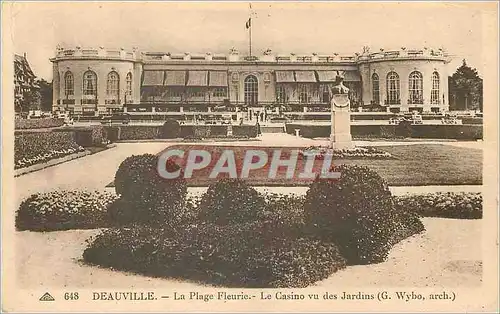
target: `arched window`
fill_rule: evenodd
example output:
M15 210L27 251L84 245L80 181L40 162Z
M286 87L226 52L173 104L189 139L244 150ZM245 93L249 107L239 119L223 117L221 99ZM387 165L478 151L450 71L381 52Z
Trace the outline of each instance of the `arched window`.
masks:
M388 73L387 78L387 101L389 105L396 104L400 104L400 82L399 77L397 73L392 71Z
M423 104L423 76L420 72L416 71L413 72L409 74L409 103L412 104Z
M74 95L74 79L73 74L69 71L67 71L64 76L64 84L65 96Z
M108 74L107 79L107 84L106 93L109 99L118 99L119 97L119 76L117 72L113 71Z
M92 96L92 98L96 98L97 96L97 76L94 71L89 70L84 73L83 78L83 95L86 96Z
M257 104L258 100L258 81L256 77L252 75L250 75L245 78L244 85L244 96L245 104L250 105Z
M322 102L325 103L330 104L330 86L325 84L326 85L322 85L321 89L322 95Z
M432 76L432 80L431 99L431 104L439 104L440 84L440 80L439 75L437 72L433 72Z
M379 76L375 73L373 73L372 78L372 99L375 104L380 104L380 91Z

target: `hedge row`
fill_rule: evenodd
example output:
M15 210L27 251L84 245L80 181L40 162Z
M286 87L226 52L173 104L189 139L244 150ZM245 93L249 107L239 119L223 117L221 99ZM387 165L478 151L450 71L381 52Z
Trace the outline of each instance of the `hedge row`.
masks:
M483 126L478 124L474 125L470 125L382 125L351 125L351 132L353 137L366 137L389 138L405 137L443 139L472 140L483 139ZM286 132L295 136L295 129L300 129L300 135L307 138L326 137L330 137L331 127L327 125L308 125L291 123L286 125Z
M64 119L58 118L42 118L38 119L15 119L15 129L33 129L48 128L59 127L63 125L64 125Z
M483 124L483 118L481 117L461 117L460 119L462 120L462 124L466 125L473 124Z
M111 141L122 140L140 140L166 138L174 138L162 133L162 126L146 126L126 125L124 126L104 126L109 138ZM213 137L218 138L222 138L227 137L228 130L228 126L210 125L180 125L179 137L184 138L209 138ZM239 126L232 126L232 134L236 137L247 137L252 138L257 137L258 130L256 126L250 125L243 125Z
M14 156L15 168L21 168L44 162L51 159L60 157L83 150L81 147L75 140L73 132L38 132L30 133L26 132L15 134L14 151Z
M55 130L52 132L69 132L73 134L75 140L80 146L85 147L95 147L105 145L109 142L107 134L107 130L101 125L91 125L93 126L77 127L67 127Z
M52 231L61 230L62 224L70 230L73 223L77 220L81 229L95 228L96 221L100 220L98 225L104 227L111 227L116 221L111 212L125 205L112 194L90 191L56 191L51 193L35 194L24 200L17 213L16 225L19 230L46 231ZM483 217L482 197L480 193L429 193L425 194L411 194L399 196L394 196L394 202L399 211L410 212L422 217L433 217L463 219L479 219ZM265 220L270 220L291 229L298 224L304 224L303 203L305 199L303 196L273 194L265 195L265 209L261 212L255 210L249 213ZM188 198L185 203L187 219L185 221L192 222L202 215L199 207L201 200ZM244 197L240 203L241 195L234 196L234 192L226 192L231 196L223 199L239 205L253 202ZM86 216L87 210L108 214L96 216ZM257 202L261 202L262 196L256 194ZM213 221L220 221L220 218L209 218ZM247 214L239 213L234 219ZM242 209L251 208L243 205ZM74 211L76 207L80 211ZM50 207L51 211L45 210Z
M483 218L482 200L483 202L481 193L449 193L433 193L418 195L404 195L395 197L395 205L401 210L410 210L414 211L420 215L426 217L454 218L459 219L479 219Z

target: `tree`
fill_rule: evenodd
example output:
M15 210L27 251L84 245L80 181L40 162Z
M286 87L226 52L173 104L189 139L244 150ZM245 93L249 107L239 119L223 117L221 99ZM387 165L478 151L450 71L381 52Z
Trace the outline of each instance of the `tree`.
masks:
M479 76L477 70L467 65L465 58L462 64L449 79L449 89L450 109L459 110L474 110L476 109L482 111L483 99L483 80Z
M41 110L44 111L51 111L52 109L52 98L53 93L52 86L52 82L49 82L43 79L39 79L41 80L37 80L37 84L40 88L41 104Z
M31 110L39 110L41 105L41 94L39 90L37 89L31 89L25 93L24 96L23 100L21 101L22 105L22 110L23 112Z

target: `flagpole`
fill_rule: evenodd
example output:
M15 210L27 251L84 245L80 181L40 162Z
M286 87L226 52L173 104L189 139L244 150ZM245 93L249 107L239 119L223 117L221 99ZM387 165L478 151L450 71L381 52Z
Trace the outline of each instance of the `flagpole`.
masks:
M250 35L249 44L249 54L251 58L252 55L252 27L250 23L249 32L249 37ZM250 20L251 22L251 19Z
M250 3L249 2L250 16L248 21L249 25L249 57L252 57L252 14L253 16L252 8L252 4Z

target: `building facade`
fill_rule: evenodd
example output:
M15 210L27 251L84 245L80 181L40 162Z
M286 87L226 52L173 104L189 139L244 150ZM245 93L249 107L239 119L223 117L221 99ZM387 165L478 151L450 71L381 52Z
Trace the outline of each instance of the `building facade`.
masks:
M14 54L14 103L16 112L39 109L40 103L36 98L31 95L39 91L39 86L35 83L36 76L32 70L26 57L26 54L20 55Z
M411 50L403 48L399 50L372 52L365 46L363 52L350 56L313 54L309 55L276 55L269 49L259 56L241 56L234 48L227 54L196 54L192 53L174 54L162 52L141 52L137 50L85 49L78 47L74 49L57 48L56 56L52 58L54 83L53 101L55 110L67 110L75 115L94 116L126 111L131 114L186 115L198 113L235 112L247 119L264 119L271 115L280 115L285 112L329 114L329 90L338 74L344 76L345 85L350 89L351 111L411 112L442 112L448 110L448 74L445 67L449 61L447 55L441 50Z

